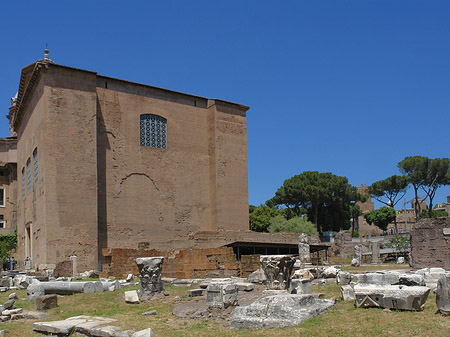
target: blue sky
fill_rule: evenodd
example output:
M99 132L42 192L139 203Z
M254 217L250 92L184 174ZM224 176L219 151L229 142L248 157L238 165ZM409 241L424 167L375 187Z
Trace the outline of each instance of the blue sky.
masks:
M17 92L21 68L43 57L44 44L49 43L50 56L56 63L96 71L100 74L212 98L219 98L248 105L248 149L249 203L260 204L272 197L284 180L304 171L313 170L347 176L352 185L369 184L399 172L396 164L406 156L450 157L450 1L428 1L400 0L270 1L49 1L40 2L28 1L3 2L0 17L0 38L3 62L0 72L0 109L6 116L11 98ZM450 187L438 191L434 202L444 202ZM0 137L9 136L6 117L0 124Z

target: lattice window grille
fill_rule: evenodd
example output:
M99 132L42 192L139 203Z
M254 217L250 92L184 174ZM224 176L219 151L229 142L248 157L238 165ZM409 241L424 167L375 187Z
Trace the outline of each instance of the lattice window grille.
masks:
M167 120L162 117L154 115L140 115L140 146L147 146L159 148L167 148Z
M33 171L34 181L34 185L37 185L38 183L38 156L37 149L35 149L33 153Z
M25 178L25 170L26 169L22 168L22 196L23 200L25 199L26 195Z
M31 191L31 163L30 159L28 159L26 164L27 178L27 190L29 194Z

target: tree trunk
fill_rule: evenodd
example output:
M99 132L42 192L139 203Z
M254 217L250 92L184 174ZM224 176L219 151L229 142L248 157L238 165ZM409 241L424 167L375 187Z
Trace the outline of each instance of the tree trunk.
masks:
M418 186L413 185L415 196L414 210L415 212L415 220L416 222L419 220L420 214L419 216L420 208L419 202L418 199Z

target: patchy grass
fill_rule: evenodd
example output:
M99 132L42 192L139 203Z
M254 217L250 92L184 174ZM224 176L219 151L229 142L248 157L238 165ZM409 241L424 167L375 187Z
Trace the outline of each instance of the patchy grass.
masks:
M357 272L371 271L382 270L409 270L411 269L409 265L407 264L378 264L380 265L374 264L363 264L362 266L358 267L353 267L349 265L342 266L342 270L346 271Z
M450 318L436 315L435 295L431 294L428 299L424 310L420 312L394 311L384 311L380 309L359 309L354 307L353 301L342 301L338 300L334 308L326 313L294 327L274 329L234 330L229 330L229 322L217 319L203 320L182 319L173 316L171 312L178 303L190 300L187 296L187 288L181 287L166 287L166 292L170 294L163 299L147 303L132 305L124 303L124 291L139 288L135 286L117 291L91 294L79 294L58 297L59 307L48 311L49 316L48 320L58 320L77 315L96 315L118 319L117 324L125 329L133 329L138 330L151 327L157 336L274 336L347 336L351 337L360 336L450 336ZM6 329L10 330L9 337L44 336L32 332L32 321L16 321L0 324L0 329ZM326 298L340 298L340 287L334 284L323 286L311 286L312 292L324 293ZM16 306L31 310L35 309L35 304L19 300ZM158 314L149 316L142 316L141 313L155 309ZM0 303L4 302L12 291L0 294ZM21 299L26 297L26 290L19 290L18 294ZM355 270L364 271L364 267Z

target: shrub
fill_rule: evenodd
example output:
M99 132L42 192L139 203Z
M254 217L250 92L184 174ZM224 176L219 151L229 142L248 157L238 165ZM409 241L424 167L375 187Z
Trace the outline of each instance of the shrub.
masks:
M271 233L285 232L296 233L304 233L310 235L314 235L318 234L314 224L306 219L307 218L294 217L288 220L282 216L278 215L270 219L270 224L267 230Z

